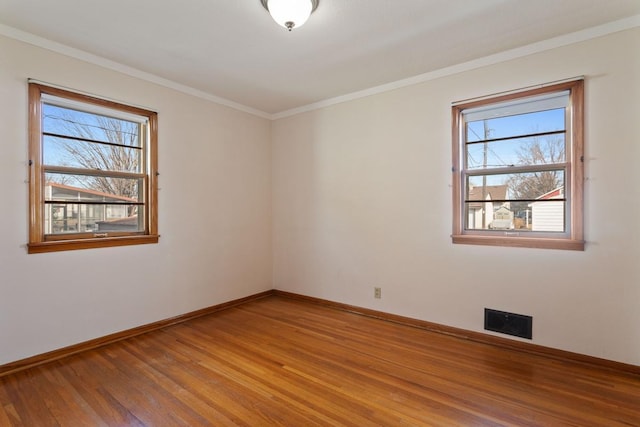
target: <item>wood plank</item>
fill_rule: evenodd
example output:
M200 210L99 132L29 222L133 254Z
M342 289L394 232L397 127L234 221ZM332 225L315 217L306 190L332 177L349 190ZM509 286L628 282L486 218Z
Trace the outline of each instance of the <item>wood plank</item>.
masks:
M64 425L147 426L158 425L217 425L355 426L386 425L438 426L453 425L514 426L560 425L565 426L640 426L640 375L482 343L299 300L273 295L198 317L19 372L0 377L0 426Z

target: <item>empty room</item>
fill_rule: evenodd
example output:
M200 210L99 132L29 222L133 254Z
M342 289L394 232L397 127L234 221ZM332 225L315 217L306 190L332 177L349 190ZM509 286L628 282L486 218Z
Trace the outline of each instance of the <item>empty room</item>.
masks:
M640 426L640 153L640 2L636 0L204 0L162 1L0 0L0 177L4 185L0 243L0 426Z

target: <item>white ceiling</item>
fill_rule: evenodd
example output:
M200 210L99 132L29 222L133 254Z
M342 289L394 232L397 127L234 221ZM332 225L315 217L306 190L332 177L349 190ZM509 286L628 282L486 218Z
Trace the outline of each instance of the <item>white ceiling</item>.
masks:
M304 26L289 32L273 22L259 0L0 0L0 22L5 28L14 29L75 48L270 115L430 72L526 45L640 14L640 0L320 0L319 7Z

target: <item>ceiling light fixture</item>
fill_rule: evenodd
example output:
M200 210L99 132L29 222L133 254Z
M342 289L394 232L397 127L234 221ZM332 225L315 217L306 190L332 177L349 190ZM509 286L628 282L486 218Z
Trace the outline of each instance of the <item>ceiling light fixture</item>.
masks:
M309 17L317 8L319 0L260 0L263 6L271 15L275 22L291 31L294 27L297 28L301 26L307 21Z

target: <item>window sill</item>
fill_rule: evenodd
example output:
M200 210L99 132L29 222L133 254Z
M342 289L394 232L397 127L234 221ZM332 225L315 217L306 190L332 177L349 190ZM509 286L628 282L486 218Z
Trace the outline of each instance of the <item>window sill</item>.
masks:
M585 243L583 240L543 238L510 237L490 236L465 235L452 235L452 242L455 244L462 244L492 246L517 247L527 248L550 249L584 251Z
M139 235L137 236L81 239L43 242L34 242L27 245L29 254L75 250L109 247L158 243L160 235Z

